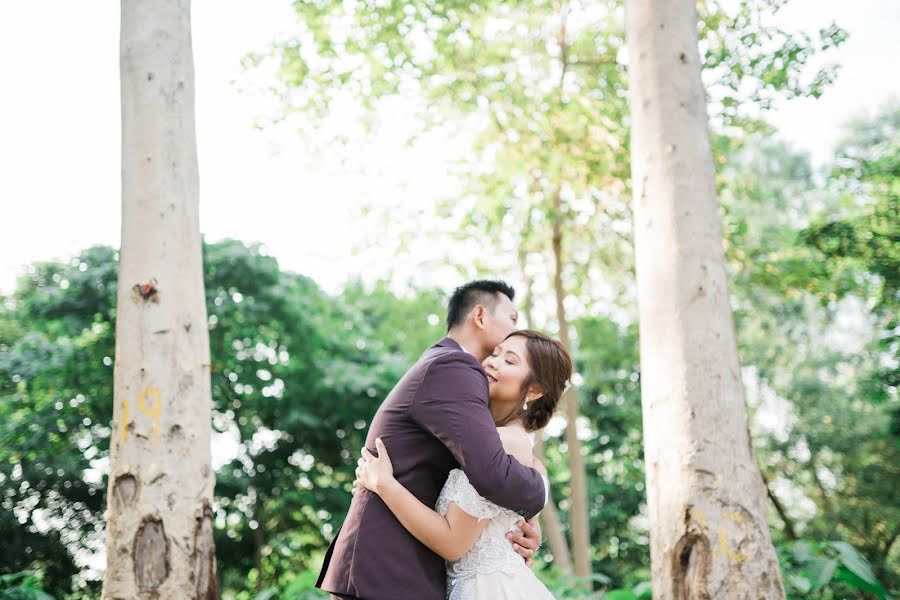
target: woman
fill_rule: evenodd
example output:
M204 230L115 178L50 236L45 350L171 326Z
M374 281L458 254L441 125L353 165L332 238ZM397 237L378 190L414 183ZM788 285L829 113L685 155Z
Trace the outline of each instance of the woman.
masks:
M451 471L434 510L425 505L394 479L391 461L383 443L377 439L377 459L365 450L357 470L358 484L379 495L407 530L421 542L447 561L448 581L447 600L478 599L526 599L531 600L552 599L552 595L528 568L505 537L508 532L517 530L519 515L480 496L460 468ZM542 429L553 414L572 371L572 362L562 344L532 330L519 330L509 335L483 363L489 386L490 408L506 451L528 467L533 464L532 445L529 433Z

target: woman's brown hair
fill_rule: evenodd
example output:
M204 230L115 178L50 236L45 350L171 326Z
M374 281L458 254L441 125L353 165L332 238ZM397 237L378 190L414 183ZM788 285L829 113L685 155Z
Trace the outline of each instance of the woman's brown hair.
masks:
M531 432L541 429L546 426L556 409L567 382L571 378L573 367L570 356L561 343L539 332L525 329L512 332L506 339L516 336L524 337L526 341L526 359L530 368L521 388L522 395L521 402L507 415L496 422L498 428L522 416L525 431ZM536 386L544 393L541 397L527 403L527 408L523 408L529 388Z

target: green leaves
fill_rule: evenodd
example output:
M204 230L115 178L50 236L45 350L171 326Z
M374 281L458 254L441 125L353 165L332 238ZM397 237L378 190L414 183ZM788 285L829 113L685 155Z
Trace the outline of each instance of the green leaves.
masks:
M352 469L370 417L409 363L443 332L440 321L428 316L443 312L438 294L429 292L401 299L381 285L374 292L357 285L341 296L328 296L306 277L281 271L276 260L263 254L259 246L228 240L204 246L204 269L210 336L215 460L217 464L216 554L223 579L243 588L258 556L267 556L258 577L275 584L291 573L309 569L347 509ZM0 513L0 531L7 543L0 545L0 572L20 571L34 564L45 565L44 586L50 593L64 595L78 569L74 557L88 554L102 539L105 484L102 477L110 432L115 321L116 253L109 248L90 248L67 263L44 263L34 266L0 314L0 494L6 501Z
M871 567L864 557L848 543L841 541L835 541L822 543L801 540L794 543L789 553L779 552L782 568L787 586L789 598L817 598L848 597L848 594L866 593L880 599L887 598L887 592L877 579Z
M638 596L634 592L630 590L612 590L608 592L604 595L604 600L638 600Z
M809 574L809 580L811 583L811 590L815 591L822 588L830 582L838 565L837 559L815 559L810 562L808 570Z
M791 574L786 577L786 582L801 594L807 594L812 588L812 584L808 578L797 574Z
M734 271L730 280L743 365L752 375L745 378L750 406L758 411L753 441L771 484L771 491L783 504L779 518L792 520L802 534L812 538L841 538L869 558L878 577L896 586L897 563L888 550L900 522L900 510L895 502L900 459L894 431L900 431L900 411L897 407L896 362L900 345L896 331L897 304L890 291L900 267L895 251L897 202L887 193L896 161L889 141L897 137L897 111L888 107L877 116L853 123L824 184L818 184L806 156L770 139L751 137L738 144L719 143L727 149L719 181L727 255ZM829 573L829 562L821 562L814 573L799 573L811 591ZM842 562L831 575L831 582L840 581ZM773 426L771 414L784 414L782 422ZM798 509L802 501L813 510L806 513ZM806 552L800 544L793 551Z
M0 575L0 600L54 600L53 596L46 593L43 589L43 583L41 574L31 571L24 571L20 572Z
M877 580L868 561L851 546L845 542L839 541L835 542L831 542L830 546L838 552L838 558L843 566L854 576L851 580L857 578L865 587L866 591L880 592L883 596L884 590Z
M602 596L603 600L652 600L652 588L650 582L645 582L639 583L630 589L614 589L608 591Z

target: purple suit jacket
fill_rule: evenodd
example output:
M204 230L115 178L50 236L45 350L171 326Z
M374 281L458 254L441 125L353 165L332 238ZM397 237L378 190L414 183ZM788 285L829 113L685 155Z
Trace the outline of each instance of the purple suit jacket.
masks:
M527 518L535 515L543 508L545 499L544 482L538 472L521 464L505 452L488 408L488 386L485 374L477 359L466 352L453 339L445 338L422 355L392 390L377 412L368 431L366 446L374 455L376 438L381 438L390 454L395 478L427 506L433 507L450 471L461 467L477 491L486 498ZM405 529L377 495L364 490L354 497L345 520L327 552L317 586L332 593L352 596L365 600L395 600L399 598L443 600L446 592L446 574L444 560L418 541Z

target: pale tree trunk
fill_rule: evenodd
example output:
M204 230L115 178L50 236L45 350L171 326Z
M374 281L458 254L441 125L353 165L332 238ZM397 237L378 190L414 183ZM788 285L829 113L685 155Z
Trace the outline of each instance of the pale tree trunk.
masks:
M568 458L571 474L570 487L571 491L570 524L572 551L574 558L574 574L583 578L592 574L592 567L587 502L587 490L586 475L580 441L577 436L577 418L579 413L576 390L570 385L563 395L561 401L564 407L567 424L564 435L568 449ZM560 192L558 188L553 200L552 231L552 249L554 260L554 288L556 300L556 309L561 344L571 353L569 326L565 313L564 301L565 297L562 281L562 259L561 203ZM568 67L567 19L569 8L567 3L562 1L557 4L559 23L557 37L560 65L559 94L563 95L565 77Z
M559 567L563 574L567 576L573 576L573 567L570 553L560 517L554 500L552 496L540 515L539 519L555 564ZM536 438L534 454L542 462L546 463L545 444L543 437L543 430L535 432Z
M662 2L627 0L626 13L631 100L636 260L639 299L643 421L651 543L653 599L769 599L785 597L779 569L766 520L766 492L752 449L727 282L698 47L696 10L693 0Z
M118 283L113 425L107 511L107 563L102 598L218 599L211 509L214 483L210 452L210 390L209 349L199 228L198 174L194 112L194 77L188 0L162 0L155 2L124 0L121 5L122 183L122 225Z
M562 398L567 423L564 435L568 449L568 460L571 473L570 487L571 491L570 525L575 576L589 576L592 571L587 502L586 473L581 448L581 443L577 436L577 420L579 413L576 389L569 385ZM562 242L560 200L557 193L552 225L552 248L554 259L554 285L560 341L567 350L571 352L569 325L566 317L564 303L565 295L562 282Z
M570 551L564 534L563 527L552 494L548 502L540 514L539 518L543 533L546 538L555 564L559 566L564 575L571 576L573 572ZM518 254L519 266L525 289L522 307L525 320L529 328L535 328L532 316L533 310L533 298L532 293L533 281L527 270L527 253L521 246ZM542 430L534 432L535 440L534 454L541 461L546 464L545 444ZM531 223L529 217L526 229L530 229Z

